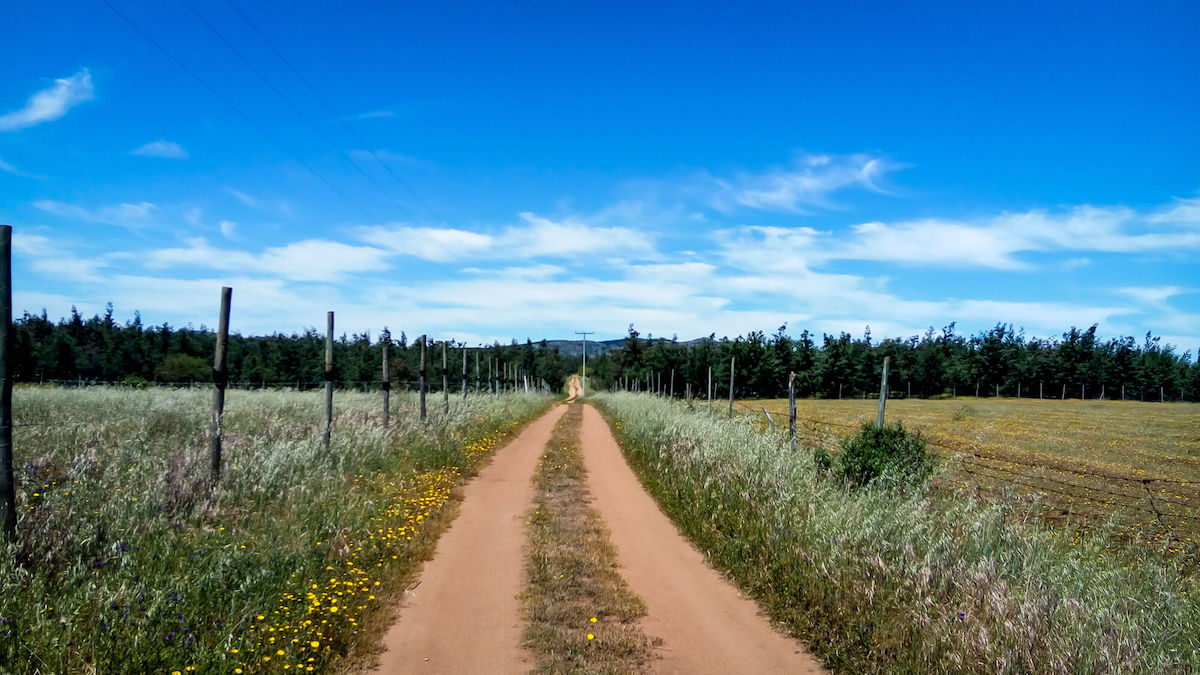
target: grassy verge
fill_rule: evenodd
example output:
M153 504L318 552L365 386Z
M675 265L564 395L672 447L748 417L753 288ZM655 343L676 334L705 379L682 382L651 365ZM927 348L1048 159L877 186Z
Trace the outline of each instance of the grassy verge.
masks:
M374 645L380 628L390 618L383 600L431 549L447 518L461 477L472 474L501 439L549 404L547 397L477 397L455 401L449 414L434 412L428 425L416 421L414 398L395 396L392 429L385 435L372 416L379 404L378 396L339 392L332 445L327 452L320 439L320 394L234 392L229 396L222 484L213 500L207 497L206 413L209 393L199 391L66 390L23 387L14 396L20 544L0 557L0 673L331 671L354 666Z
M627 586L617 570L616 554L603 521L588 505L586 475L578 449L582 406L574 403L558 424L535 473L536 497L528 521L527 568L529 587L522 597L527 624L526 645L538 655L537 673L617 673L648 672L654 644L642 633L637 620L646 614L644 604Z
M827 666L843 672L1195 672L1200 666L1200 583L1155 552L1132 546L1116 550L1104 532L1078 534L1041 524L1028 506L941 495L932 499L919 490L852 489L818 477L810 451L789 452L786 434L759 431L752 420L714 418L653 397L623 394L597 396L641 480L680 527L706 554L768 608L773 617L806 641Z

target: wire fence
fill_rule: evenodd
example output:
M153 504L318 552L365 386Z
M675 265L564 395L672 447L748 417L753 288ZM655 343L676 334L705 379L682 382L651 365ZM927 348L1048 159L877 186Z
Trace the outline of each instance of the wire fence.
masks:
M1096 504L1149 517L1165 527L1175 524L1188 527L1200 524L1200 517L1189 497L1200 503L1200 480L1121 476L1117 474L1032 463L1012 457L993 457L982 453L978 445L966 439L960 439L961 445L926 436L926 442L956 458L958 471L993 484L1017 485L1053 498L1064 499L1069 510ZM834 438L843 438L851 431L859 429L862 425L797 415L797 435L828 448L832 439L819 433L821 428L828 429ZM780 415L786 424L787 412L756 408L739 401L736 405L742 413L756 415L763 413ZM1152 491L1151 486L1172 488L1188 496L1178 499ZM1050 471L1062 473L1065 477L1046 475ZM776 426L772 420L768 419L769 426ZM994 463L1004 463L1010 466L998 466ZM1097 481L1109 483L1097 486Z

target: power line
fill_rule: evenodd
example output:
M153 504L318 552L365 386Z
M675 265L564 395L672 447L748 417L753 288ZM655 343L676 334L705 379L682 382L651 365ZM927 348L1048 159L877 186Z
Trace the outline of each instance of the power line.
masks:
M236 113L253 128L281 149L328 187L375 222L381 224L383 223L360 204L318 172L295 152L255 121L244 111L200 76L130 19L106 0L98 0L103 4L201 85Z
M229 5L307 88L314 97L322 103L334 119L338 121L375 160L408 194L423 210L436 220L441 220L392 169L346 121L344 117L321 95L311 83L291 62L257 26L232 0L227 0Z
M299 116L306 122L311 129L331 146L360 174L386 198L407 213L407 209L381 186L307 115L302 110L295 102L271 82L269 78L263 73L228 39L210 22L203 16L186 0L180 0L183 5L238 57L259 79L277 95Z

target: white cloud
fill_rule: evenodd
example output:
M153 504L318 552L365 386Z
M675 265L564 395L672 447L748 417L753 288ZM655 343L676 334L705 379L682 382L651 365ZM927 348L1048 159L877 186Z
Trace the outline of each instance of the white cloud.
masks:
M1200 198L1193 199L1175 199L1171 207L1154 214L1149 220L1156 223L1167 223L1196 226L1200 224Z
M572 217L557 222L529 212L519 214L525 224L508 227L497 239L497 245L503 255L522 258L547 257L566 257L582 255L616 254L633 258L641 258L654 255L653 239L646 232L623 227L594 227Z
M395 225L391 226L374 226L358 228L358 237L367 243L387 249L396 254L406 255L436 262L444 262L476 256L488 251L492 247L493 241L491 236L454 228L418 227L412 226Z
M731 203L755 209L802 213L805 207L831 208L835 206L830 199L832 193L850 187L857 187L877 192L886 192L880 185L881 178L898 167L879 157L857 154L847 156L809 155L800 157L790 169L779 169L760 175L744 175L731 181L718 180L719 192L714 205L719 209L728 210Z
M187 159L190 155L184 148L177 143L160 139L145 144L131 151L131 154L139 156L175 159Z
M32 95L23 108L5 114L0 116L0 132L14 131L34 126L41 123L55 120L66 114L73 106L94 98L94 89L89 71L85 68L70 77L56 79L53 85Z
M417 165L425 164L426 162L410 155L384 150L372 150L355 149L348 152L351 157L360 161L365 161L377 158L381 161L400 164Z
M203 237L187 240L187 246L150 251L141 257L147 269L162 270L177 267L185 267L232 271L240 271L245 274L295 281L316 282L335 282L352 273L381 271L388 268L386 251L374 247L353 246L333 241L310 239L266 249L261 253L211 247Z
M236 223L228 220L222 220L219 224L219 228L222 235L228 239L232 239L235 237L236 227Z
M373 119L384 119L398 117L395 111L387 109L380 109L346 116L340 119L344 121L349 121Z
M592 226L574 217L556 221L528 212L520 213L521 223L509 226L493 235L454 228L398 225L360 227L357 232L360 240L398 253L435 262L445 262L457 260L497 258L505 259L574 258L610 254L630 258L656 257L652 238L648 233L624 227Z
M65 218L97 222L131 228L136 228L146 225L151 217L157 210L157 206L151 202L125 203L94 209L90 209L53 200L38 200L32 204L40 210Z
M1170 311L1168 300L1172 297L1185 292L1182 287L1171 285L1152 287L1126 287L1114 289L1119 293L1135 300L1144 306L1165 311Z
M232 196L245 205L256 209L259 205L259 200L252 196L240 190L231 187L226 189Z
M99 270L107 266L107 256L96 256L80 257L69 251L60 242L43 235L20 230L13 233L13 250L17 257L27 259L31 269L37 274L60 281L69 281L92 284L101 281Z
M12 174L21 175L21 172L14 166L0 158L0 171L4 171Z

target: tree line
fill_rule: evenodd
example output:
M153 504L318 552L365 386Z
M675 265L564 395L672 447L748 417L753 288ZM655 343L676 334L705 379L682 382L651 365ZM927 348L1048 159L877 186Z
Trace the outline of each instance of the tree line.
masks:
M69 317L53 322L44 311L39 315L25 313L13 321L13 373L17 382L112 383L141 386L153 383L180 384L211 382L216 333L204 326L173 328L168 324L144 326L139 313L123 325L114 320L111 303L104 314L85 319L74 307ZM314 387L324 382L325 335L311 328L300 333L259 336L230 335L227 351L229 383L241 387ZM340 336L334 343L335 381L342 387L370 386L382 379L382 342L389 341L389 377L395 387L415 387L419 375L420 341L401 332L397 338L385 328L376 340L368 332ZM531 387L542 379L555 391L562 388L568 375L578 369L578 361L528 340L524 343L470 348L467 365L469 386L475 387L477 355L482 388L488 387L489 365L494 378L508 372L530 377ZM426 350L428 383L439 389L442 376L441 344L431 337ZM464 344L449 341L446 372L452 388L460 387Z
M596 388L628 388L705 396L711 367L715 397L727 396L731 358L735 365L734 395L738 398L772 398L786 396L789 373L795 372L796 396L830 398L878 395L883 358L891 357L889 380L892 395L922 397L957 395L1090 398L1200 401L1200 363L1149 333L1140 341L1128 336L1102 340L1096 336L1097 325L1082 330L1073 326L1058 338L1031 338L1005 323L971 336L958 334L953 322L939 331L931 327L924 335L872 341L869 325L860 339L845 333L818 337L806 330L792 338L783 326L770 336L758 331L732 340L711 337L682 344L675 340L641 338L632 325L623 344L605 355L589 359L589 382Z
M868 326L862 337L842 334L817 336L806 330L793 338L783 325L771 335L755 332L732 339L711 337L687 342L642 336L631 326L623 344L607 353L588 355L589 385L596 389L636 388L705 396L711 367L715 396L727 396L730 358L735 361L735 397L785 397L789 373L795 372L796 396L835 398L877 394L882 360L891 356L890 379L893 395L920 397L956 395L1051 397L1159 400L1200 400L1200 363L1149 333L1141 340L1126 336L1102 340L1096 336L1096 326L1069 329L1059 338L1033 338L1005 323L974 335L958 334L953 323L937 331L931 327L924 335L873 341ZM103 314L85 318L73 308L70 316L57 321L27 312L13 321L13 369L16 382L105 382L181 384L210 381L215 333L204 326L172 328L169 324L144 326L139 314L124 324L114 321L111 303ZM324 335L310 328L300 333L259 336L231 335L228 350L229 379L234 386L314 387L324 379ZM399 387L417 382L420 344L401 331L398 338L385 329L375 340L369 333L343 335L335 341L335 380L344 388L379 382L381 371L381 342L389 341L391 380ZM494 375L511 368L560 390L569 374L580 371L580 359L528 340L471 349L468 355L468 381L474 387L476 350L485 387L491 362ZM463 344L450 342L447 371L453 387L460 383ZM427 352L430 384L441 383L441 346L431 342Z

